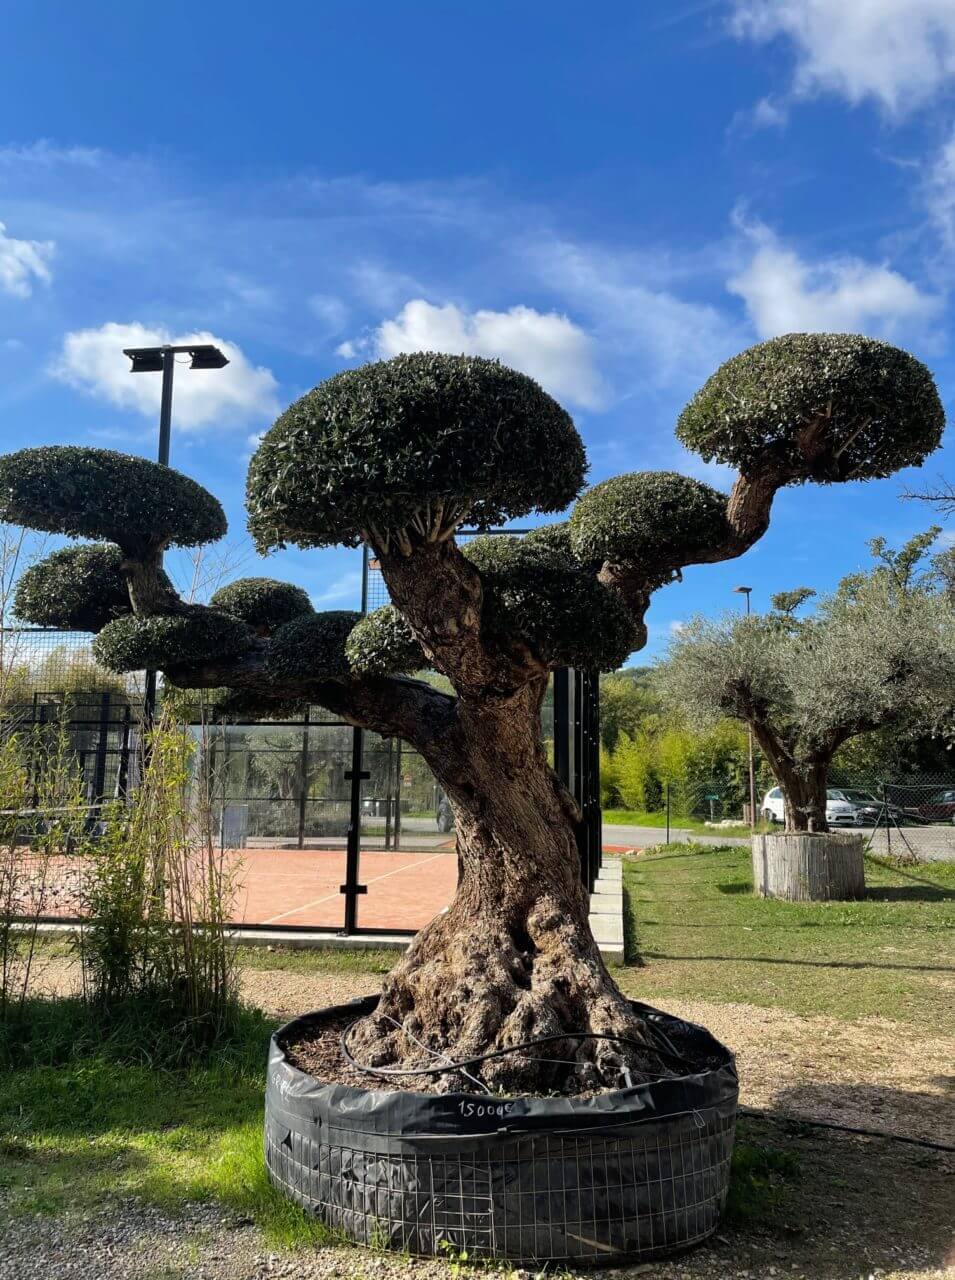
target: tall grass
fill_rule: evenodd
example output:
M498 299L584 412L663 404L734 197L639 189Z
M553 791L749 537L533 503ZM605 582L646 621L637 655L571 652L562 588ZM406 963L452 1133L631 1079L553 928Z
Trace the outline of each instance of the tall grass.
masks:
M184 1051L213 1042L231 1017L237 1000L238 974L235 953L226 933L235 891L235 870L215 844L210 780L205 770L196 771L196 744L187 730L166 713L145 739L141 780L134 794L105 810L102 832L89 853L83 884L83 914L87 921L77 938L87 1002L102 1008L135 998L151 1001L164 1022L179 1023Z

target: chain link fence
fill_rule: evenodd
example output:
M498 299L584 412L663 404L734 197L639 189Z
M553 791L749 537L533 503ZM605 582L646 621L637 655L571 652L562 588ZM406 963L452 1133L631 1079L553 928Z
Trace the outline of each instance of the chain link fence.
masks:
M955 860L955 775L925 774L899 779L873 772L846 772L833 768L827 790L827 817L830 827L856 831L866 837L868 850L876 855L911 860ZM675 838L685 831L744 838L749 833L748 780L744 774L674 782L663 785L658 818L668 825ZM756 785L757 822L760 830L770 830L785 822L785 803L780 787L761 770Z

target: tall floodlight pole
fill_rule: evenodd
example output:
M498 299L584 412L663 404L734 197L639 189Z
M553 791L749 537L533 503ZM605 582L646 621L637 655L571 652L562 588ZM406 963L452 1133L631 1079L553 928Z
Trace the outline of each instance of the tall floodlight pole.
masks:
M190 356L190 369L219 369L228 364L228 359L219 348L211 344L189 344L177 346L167 344L157 347L124 349L123 353L131 360L131 373L162 372L158 452L157 459L160 464L168 466L170 454L173 382L176 356L182 354ZM153 721L156 703L157 674L155 670L145 672L144 720L147 725Z
M753 734L752 727L748 725L748 762L750 809L750 821L751 829L755 830L756 820L756 796L754 762ZM752 588L748 586L737 586L732 590L745 596L747 618L751 612L751 599Z

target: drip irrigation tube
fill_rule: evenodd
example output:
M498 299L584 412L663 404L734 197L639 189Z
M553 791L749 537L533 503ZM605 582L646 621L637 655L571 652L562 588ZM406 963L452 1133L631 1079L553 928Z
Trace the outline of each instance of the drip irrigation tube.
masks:
M897 1142L948 1153L955 1153L955 1145L935 1142L929 1140L895 1134L885 1131L845 1125L834 1122L820 1121L793 1114L773 1112L755 1108L740 1106L737 1112L742 1116L764 1120L779 1124L793 1124Z
M585 1040L610 1041L645 1051L649 1050L664 1062L668 1059L684 1070L696 1071L696 1065L679 1053L665 1034L651 1023L646 1023L654 1036L665 1041L667 1047L650 1046L624 1036L607 1033L596 1033L583 1031L565 1032L539 1037L462 1060L451 1060L439 1065L424 1065L411 1068L374 1068L361 1063L353 1056L348 1046L348 1036L360 1019L345 1028L340 1037L341 1052L349 1065L363 1073L385 1079L396 1077L435 1076L456 1071L466 1073L468 1069L492 1060L547 1044L569 1040Z

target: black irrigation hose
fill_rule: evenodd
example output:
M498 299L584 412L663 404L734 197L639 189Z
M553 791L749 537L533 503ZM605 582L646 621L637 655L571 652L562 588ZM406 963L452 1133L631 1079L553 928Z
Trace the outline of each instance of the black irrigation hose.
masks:
M791 1114L770 1112L764 1110L746 1107L739 1107L739 1115L768 1121L778 1124L791 1124L882 1139L949 1153L955 1153L955 1145L939 1143L928 1140L889 1133L889 1132L845 1125L833 1122L818 1121Z
M683 1068L690 1066L695 1070L695 1066L675 1050L668 1038L658 1028L652 1027L654 1034L662 1037L671 1048L665 1049L649 1046L625 1037L608 1033L566 1032L537 1038L461 1061L455 1061L437 1066L423 1066L412 1069L386 1068L373 1068L359 1062L352 1056L347 1043L348 1035L361 1019L344 1028L340 1038L341 1051L349 1065L366 1074L387 1078L404 1076L437 1075L461 1070L537 1046L569 1039L582 1040L586 1039L612 1041L645 1051L649 1049L663 1061L669 1058Z

